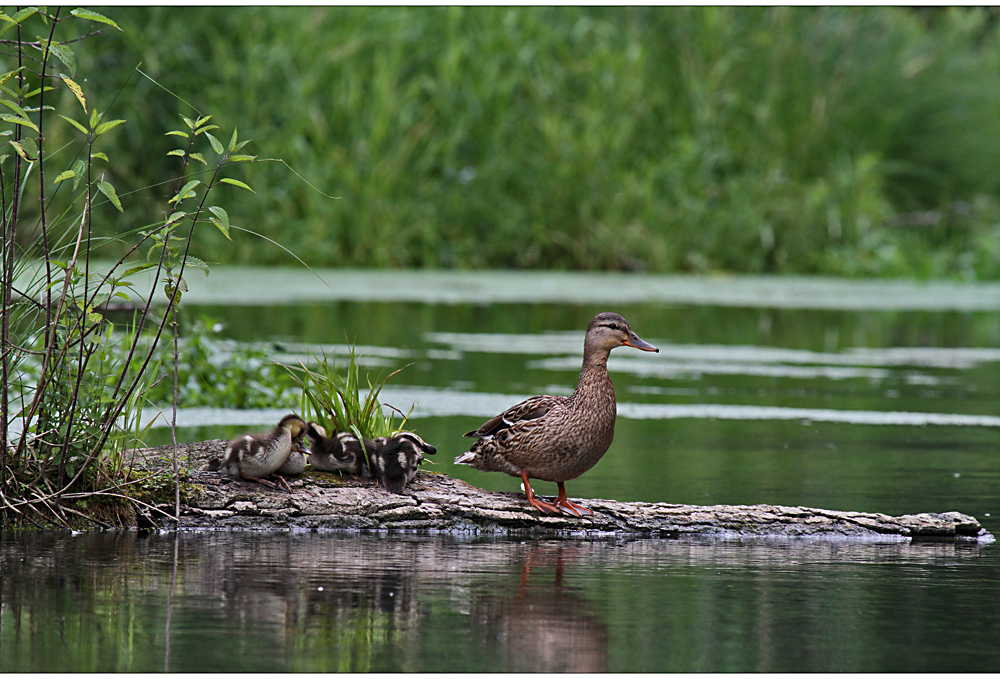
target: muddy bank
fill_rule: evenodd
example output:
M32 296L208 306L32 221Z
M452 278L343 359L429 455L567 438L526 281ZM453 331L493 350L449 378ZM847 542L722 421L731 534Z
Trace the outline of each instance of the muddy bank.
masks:
M993 538L975 518L954 511L897 516L883 514L768 505L731 506L727 505L703 506L588 499L580 501L595 513L583 518L542 514L529 505L521 493L485 491L447 475L421 471L401 495L341 475L309 470L299 477L287 477L291 493L231 478L205 469L209 457L223 452L226 441L218 440L181 445L182 466L189 468L180 520L180 528L334 530L419 530L441 532L528 535L614 534L671 537L702 535L732 538L766 537L868 540L882 542L938 540L993 542ZM136 451L143 464L151 469L169 467L170 446ZM173 505L158 505L165 512L145 511L142 522L164 528L174 528Z

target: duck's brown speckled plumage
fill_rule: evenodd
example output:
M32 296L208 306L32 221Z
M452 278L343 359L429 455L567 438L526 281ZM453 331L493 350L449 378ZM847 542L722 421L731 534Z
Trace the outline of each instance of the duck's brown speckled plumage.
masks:
M595 465L607 451L613 439L616 414L616 403L613 385L607 371L607 361L611 350L619 346L630 346L647 351L659 351L639 338L620 315L606 312L598 315L589 323L585 340L583 364L577 388L571 396L542 395L530 398L512 407L465 435L479 439L468 452L456 458L456 462L486 471L500 471L524 479L529 502L543 511L559 510L578 515L582 507L565 501L564 482L579 476ZM559 483L560 500L554 504L534 500L527 477Z

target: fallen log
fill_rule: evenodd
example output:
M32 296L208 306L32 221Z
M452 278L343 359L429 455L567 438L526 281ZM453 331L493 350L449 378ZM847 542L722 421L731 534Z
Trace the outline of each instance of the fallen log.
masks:
M594 515L580 518L542 514L527 503L522 493L486 491L444 474L421 471L402 494L392 494L368 481L309 469L299 477L287 477L291 493L241 481L206 469L208 457L221 454L227 442L218 439L179 447L188 470L179 528L337 530L392 530L549 536L611 534L673 537L701 535L730 539L761 538L803 538L889 542L932 540L991 542L995 540L975 518L955 511L894 516L884 514L772 505L706 506L588 499L583 501ZM136 451L145 468L164 469L169 465L170 446ZM175 528L173 506L163 504L159 512L146 512L146 523L163 528Z

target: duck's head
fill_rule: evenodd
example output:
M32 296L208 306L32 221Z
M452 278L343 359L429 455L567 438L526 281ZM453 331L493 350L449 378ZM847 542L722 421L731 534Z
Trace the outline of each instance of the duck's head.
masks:
M419 454L436 454L436 447L423 441L418 435L412 432L405 431L396 435L394 438L399 439L402 445L409 447L409 449Z
M288 431L291 436L293 441L301 438L306 432L308 426L302 418L294 414L289 414L282 418L277 427Z
M305 434L312 442L317 442L328 437L325 428L314 422L310 422L307 426Z
M588 327L585 342L585 353L597 350L608 352L619 346L628 346L650 352L658 352L658 348L641 339L632 330L626 320L618 314L610 312L603 312L593 318Z

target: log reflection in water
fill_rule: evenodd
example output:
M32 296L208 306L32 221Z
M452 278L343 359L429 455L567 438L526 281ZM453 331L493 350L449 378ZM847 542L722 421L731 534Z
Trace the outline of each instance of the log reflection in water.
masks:
M145 672L236 671L606 671L623 666L622 653L645 655L628 667L650 667L664 659L643 646L651 610L658 616L666 603L692 611L711 606L728 616L752 609L752 643L759 667L778 667L785 652L782 605L801 578L815 584L849 564L884 566L910 575L897 589L855 592L856 606L881 593L893 601L921 595L929 574L978 561L989 552L976 546L951 543L878 544L787 540L731 543L717 540L597 539L494 540L488 537L341 533L183 532L168 534L111 533L72 536L15 534L0 535L0 659L9 671ZM682 652L729 621L660 618L657 644L669 642ZM811 591L807 598L817 615L845 597L841 591ZM875 571L849 568L846 583ZM636 593L634 582L655 587L647 593ZM730 595L735 584L743 598Z

